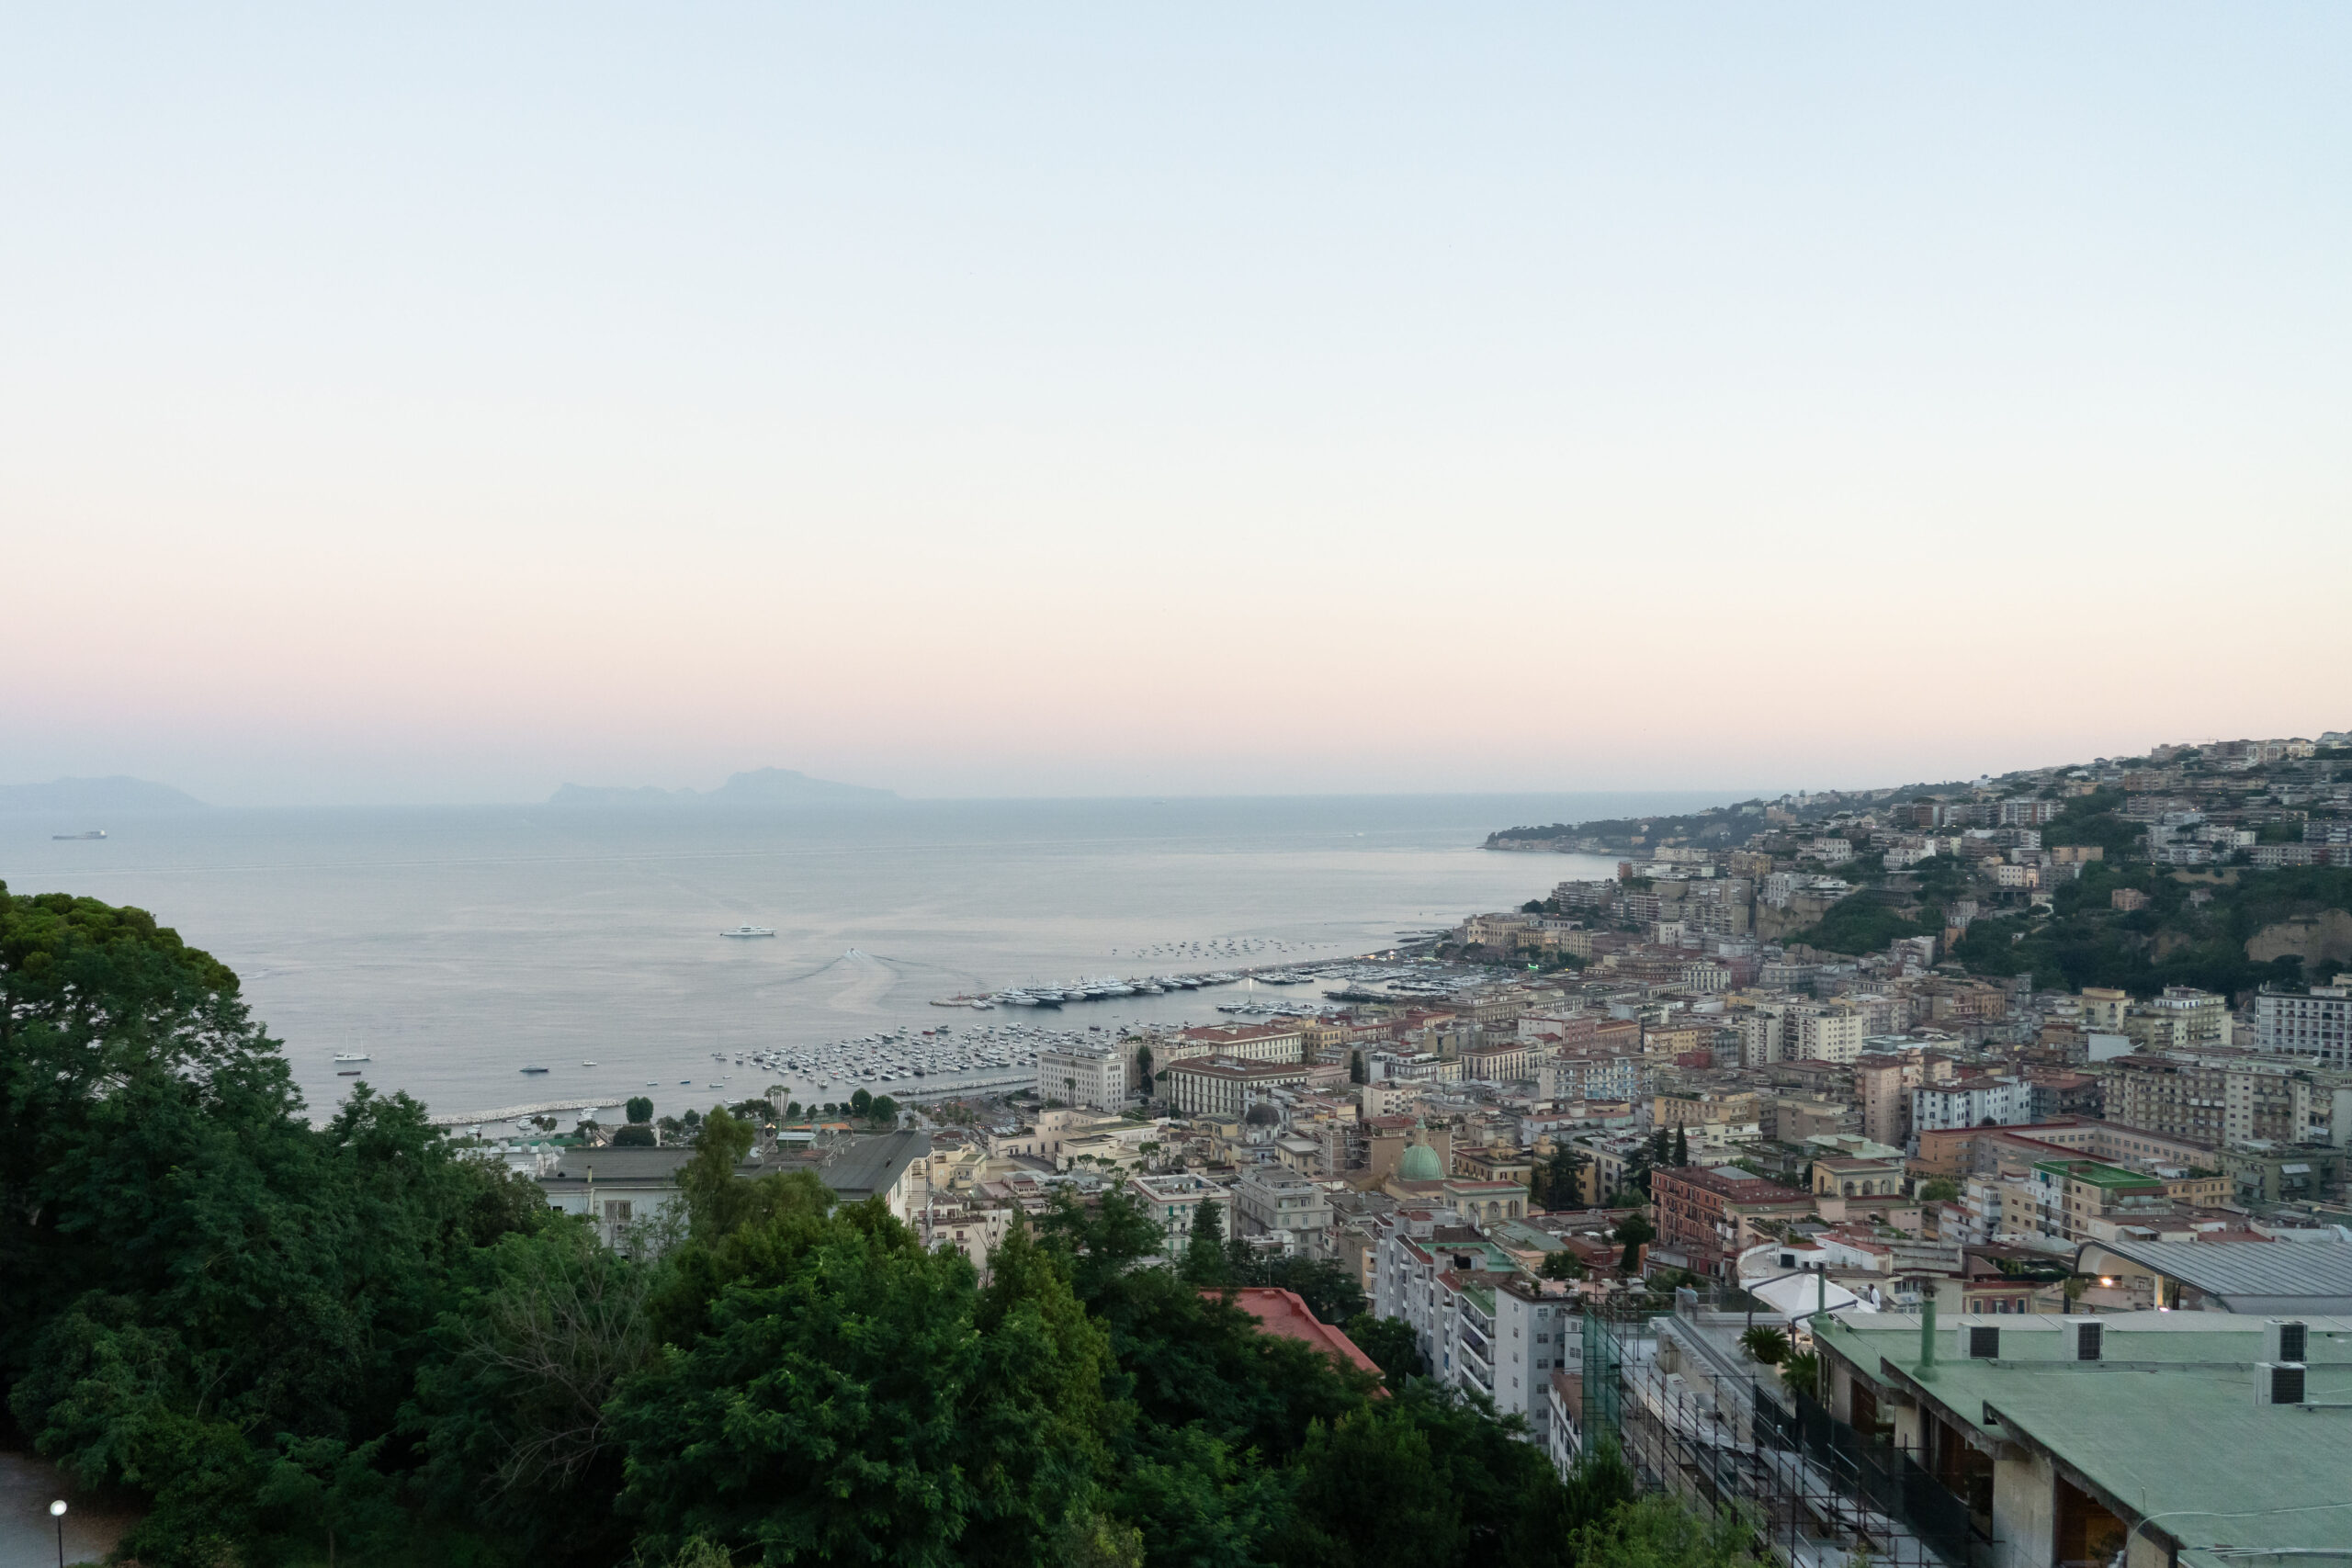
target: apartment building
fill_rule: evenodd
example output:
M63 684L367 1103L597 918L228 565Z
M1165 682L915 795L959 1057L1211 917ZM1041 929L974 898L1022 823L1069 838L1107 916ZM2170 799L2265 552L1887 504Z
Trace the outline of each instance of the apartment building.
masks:
M2334 985L2312 987L2301 991L2262 989L2256 998L2255 1048L2259 1052L2316 1056L2324 1066L2352 1069L2352 975L2337 976Z
M1301 1030L1290 1022L1253 1026L1200 1026L1171 1032L1152 1042L1157 1069L1163 1069L1180 1061L1217 1057L1243 1061L1288 1063L1303 1061L1306 1055Z
M1692 1271L1715 1279L1735 1279L1738 1254L1762 1237L1758 1225L1764 1221L1804 1218L1814 1212L1814 1198L1772 1181L1688 1167L1654 1169L1650 1179L1658 1248L1677 1253Z
M2158 996L2127 1009L2122 1022L2123 1032L2139 1049L2153 1051L2198 1050L2229 1046L2232 1043L2227 998L2191 987L2169 987Z
M1643 1093L1648 1067L1641 1056L1570 1053L1536 1064L1534 1074L1539 1097L1553 1100L1615 1100L1638 1099Z
M1035 1082L1037 1093L1046 1100L1102 1111L1117 1112L1128 1100L1128 1061L1131 1048L1120 1042L1109 1040L1079 1040L1056 1043L1039 1048Z
M1235 1233L1229 1218L1234 1196L1225 1188L1196 1174L1181 1174L1129 1177L1126 1186L1128 1194L1150 1221L1160 1226L1166 1237L1166 1250L1171 1255L1182 1251L1188 1243L1203 1208L1216 1211L1219 1234L1229 1237Z
M2296 1064L2242 1055L2211 1054L2199 1055L2132 1055L2104 1064L2104 1098L2108 1114L2116 1121L2214 1145L2260 1139L2295 1142L2304 1134L2297 1118Z
M1513 1276L1498 1282L1492 1292L1492 1393L1500 1413L1525 1416L1534 1440L1548 1445L1551 1414L1548 1394L1553 1374L1577 1371L1581 1364L1583 1307L1567 1284Z
M2035 1189L2041 1234L2077 1243L2113 1235L2098 1229L2098 1222L2169 1212L2170 1199L2163 1180L2095 1160L2052 1160L2035 1163L2029 1179Z
M1310 1069L1303 1063L1213 1058L1181 1061L1162 1074L1165 1096L1180 1114L1197 1119L1238 1119L1251 1100L1277 1089L1295 1089L1307 1083Z
M2017 1077L1983 1076L1957 1078L1942 1083L1924 1083L1912 1091L1912 1123L1915 1135L1923 1136L1929 1132L1986 1125L2021 1125L2032 1121L2032 1086Z
M1794 1008L1788 1021L1794 1032L1787 1053L1792 1058L1817 1060L1849 1066L1862 1054L1868 1021L1857 1010L1844 1005Z
M1237 1235L1286 1236L1286 1254L1315 1258L1330 1256L1333 1213L1329 1196L1316 1181L1278 1164L1248 1168L1233 1182L1232 1211L1238 1224Z

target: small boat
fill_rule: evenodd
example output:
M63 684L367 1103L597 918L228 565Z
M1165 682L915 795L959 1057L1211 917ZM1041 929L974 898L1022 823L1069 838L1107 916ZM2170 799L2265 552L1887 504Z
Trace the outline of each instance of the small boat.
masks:
M360 1077L360 1069L356 1068L339 1069L336 1076L345 1077Z
M723 937L741 939L763 938L773 938L776 934L774 929L758 927L746 924L724 931L720 933Z
M598 1065L595 1061L590 1060L584 1060L580 1064L584 1067L594 1067Z
M336 1054L334 1059L338 1066L368 1063L371 1059L368 1054L362 1052L345 1052Z
M532 1065L526 1065L518 1070L524 1075L544 1075L551 1070L543 1066Z
M102 829L75 833L62 833L52 834L52 840L105 840L108 835Z

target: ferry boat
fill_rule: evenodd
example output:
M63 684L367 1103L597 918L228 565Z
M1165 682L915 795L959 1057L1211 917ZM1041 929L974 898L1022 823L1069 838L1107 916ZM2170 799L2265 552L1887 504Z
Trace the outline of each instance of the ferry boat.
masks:
M720 934L725 937L737 939L773 938L776 934L775 929L759 927L745 924L724 931Z

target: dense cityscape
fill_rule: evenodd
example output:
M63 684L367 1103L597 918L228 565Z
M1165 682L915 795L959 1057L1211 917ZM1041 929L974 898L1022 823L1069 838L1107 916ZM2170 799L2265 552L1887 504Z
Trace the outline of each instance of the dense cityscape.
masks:
M0 99L0 1568L2352 1568L2352 618L2350 6L1767 5L19 6Z
M1562 882L1515 909L1476 913L1422 949L1280 972L1324 996L1238 1025L1096 1035L1046 1047L1025 1100L932 1107L921 1129L860 1139L844 1122L786 1122L768 1157L810 1166L844 1199L876 1194L929 1244L987 1265L1006 1235L1060 1203L1125 1202L1162 1230L1166 1255L1227 1289L1266 1329L1491 1403L1567 1476L1597 1451L1622 1453L1639 1486L1745 1523L1776 1562L1938 1564L2183 1562L2200 1534L2156 1513L2228 1511L2232 1542L2290 1552L2352 1540L2352 1514L2294 1506L2340 1493L2342 1448L2294 1416L2352 1395L2352 1214L2344 1186L2352 1111L2352 734L2316 739L2212 742L1961 784L1782 796L1678 818L1498 829L1490 850L1621 854L1614 880ZM663 1199L662 1150L621 1187L597 1175L609 1238ZM591 1215L584 1151L540 1179L557 1201Z

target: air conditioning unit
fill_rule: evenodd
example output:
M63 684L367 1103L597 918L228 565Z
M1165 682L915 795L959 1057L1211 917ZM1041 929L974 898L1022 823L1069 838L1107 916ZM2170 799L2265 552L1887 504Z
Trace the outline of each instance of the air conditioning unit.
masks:
M2077 1316L2062 1318L2062 1329L2068 1336L2067 1349L2073 1359L2086 1363L2102 1360L2104 1325L2096 1317Z
M2264 1359L2269 1361L2286 1363L2300 1363L2307 1360L2308 1335L2307 1325L2303 1321L2273 1318L2264 1320Z
M2254 1393L2256 1405L2299 1405L2304 1403L2306 1392L2306 1367L2301 1363L2262 1361L2256 1363L2254 1369Z
M2000 1328L1996 1325L1962 1324L1957 1327L1958 1350L1962 1359L1997 1359L2000 1354Z

